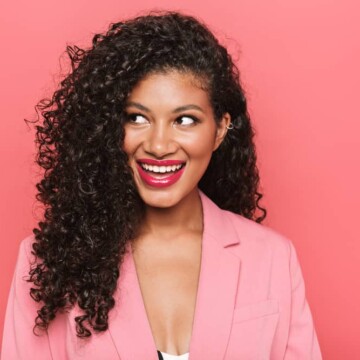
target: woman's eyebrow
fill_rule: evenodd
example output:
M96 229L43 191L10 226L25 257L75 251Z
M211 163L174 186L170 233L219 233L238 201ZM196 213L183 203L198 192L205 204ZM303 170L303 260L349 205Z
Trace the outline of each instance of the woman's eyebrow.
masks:
M200 107L194 104L189 104L177 108L173 110L173 113L175 113L191 109L195 109L200 111L204 113L203 109ZM126 103L126 107L131 106L133 106L137 108L146 112L151 112L150 109L139 103L131 101L130 101Z

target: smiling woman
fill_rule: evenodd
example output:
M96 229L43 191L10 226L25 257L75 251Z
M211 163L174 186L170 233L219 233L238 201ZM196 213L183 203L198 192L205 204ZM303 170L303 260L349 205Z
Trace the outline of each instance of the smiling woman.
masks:
M198 198L197 191L197 186L208 166L213 152L217 149L224 138L231 119L229 113L225 113L216 123L207 91L198 86L191 71L181 72L172 70L165 73L148 75L137 84L129 95L126 111L124 128L125 134L124 149L128 156L130 165L134 173L134 178L141 197L145 203L154 207L170 207L174 206L186 197ZM170 164L174 167L167 169Z
M322 359L310 309L307 302L301 268L292 241L262 224L267 212L258 204L263 195L258 191L259 177L256 162L254 134L237 68L227 51L204 24L194 17L170 11L152 13L112 24L106 34L96 34L91 49L67 48L73 69L51 98L40 101L37 108L44 121L35 127L38 149L37 164L46 171L37 186L37 198L45 207L44 218L22 242L8 302L1 359L183 359L199 360L240 359Z

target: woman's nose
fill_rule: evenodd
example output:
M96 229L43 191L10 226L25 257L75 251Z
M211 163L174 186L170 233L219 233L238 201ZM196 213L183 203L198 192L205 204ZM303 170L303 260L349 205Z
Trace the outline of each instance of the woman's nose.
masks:
M168 154L172 153L176 151L176 142L173 135L172 127L168 124L153 124L149 130L148 136L144 144L144 150L149 153L159 158L163 157Z

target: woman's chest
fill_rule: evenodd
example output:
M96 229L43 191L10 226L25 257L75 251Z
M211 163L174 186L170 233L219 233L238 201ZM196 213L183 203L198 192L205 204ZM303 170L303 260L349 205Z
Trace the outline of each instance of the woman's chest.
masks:
M199 279L201 251L200 247L195 246L187 254L183 251L152 255L145 253L134 254L134 257L139 285L147 317L154 341L158 350L173 354L182 354L189 351L193 320L195 311L198 283Z
M208 241L203 247L201 263L192 261L187 262L180 256L170 256L170 263L148 255L135 265L135 256L127 255L121 269L119 284L115 297L115 306L109 315L109 331L94 336L89 345L83 346L83 341L75 341L74 317L83 314L79 311L70 313L65 327L69 330L63 336L55 328L51 338L54 344L59 345L60 339L66 339L66 347L67 357L58 357L58 359L96 358L111 359L132 359L143 358L157 360L156 349L170 353L179 354L189 351L192 360L206 358L210 360L243 358L260 359L274 359L282 355L287 336L289 300L288 293L283 284L287 282L285 278L280 278L274 282L269 274L275 274L265 256L255 263L245 259L241 260L230 253L218 248L217 243ZM54 347L53 353L61 353L60 349ZM200 282L196 283L194 274L198 275ZM272 354L271 349L276 349L276 355Z

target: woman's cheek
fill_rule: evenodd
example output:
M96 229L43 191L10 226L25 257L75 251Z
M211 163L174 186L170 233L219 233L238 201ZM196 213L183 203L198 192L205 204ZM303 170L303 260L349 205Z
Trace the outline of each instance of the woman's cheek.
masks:
M135 132L130 129L125 129L125 136L123 144L123 149L130 157L137 147L137 143L139 143L140 138L139 134L137 137L136 132Z
M195 159L210 159L212 155L213 152L214 142L212 138L205 138L202 136L200 136L194 140L190 145L189 143L187 147L188 151L187 150L188 154L191 154L191 157Z

